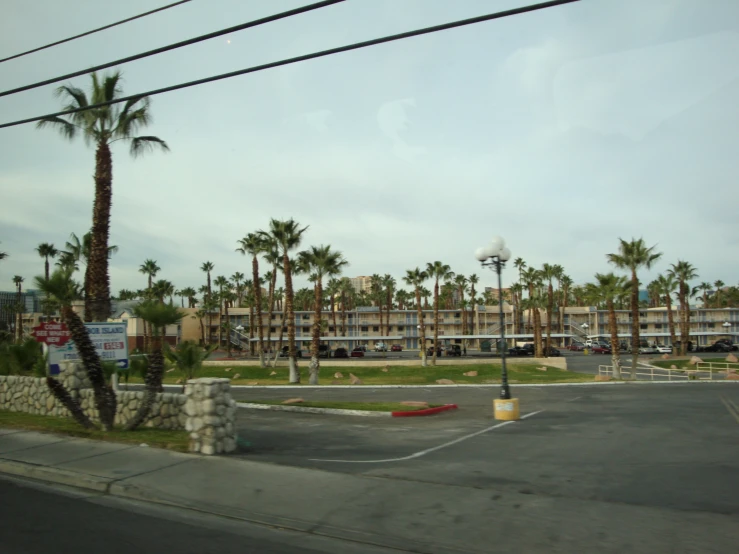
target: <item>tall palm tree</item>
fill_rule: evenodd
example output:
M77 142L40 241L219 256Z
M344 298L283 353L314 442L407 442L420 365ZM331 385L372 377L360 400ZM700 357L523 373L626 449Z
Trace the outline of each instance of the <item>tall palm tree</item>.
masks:
M621 379L621 369L619 348L618 329L614 304L615 298L631 286L630 282L623 276L617 276L611 272L607 274L595 273L596 284L591 283L586 286L589 294L597 303L603 303L608 311L610 335L611 339L613 372L615 378ZM631 373L632 380L635 377L636 368L632 366Z
M512 295L514 321L514 333L522 333L522 305L524 286L520 283L515 283L510 286L510 291Z
M172 303L172 297L174 294L175 288L172 282L167 280L161 279L154 282L150 290L151 292L151 297L157 300L161 303L165 303L164 302L165 297L170 297L170 303Z
M676 291L677 283L673 276L668 273L667 275L660 274L655 281L656 281L659 293L664 299L668 317L668 327L671 341L671 345L674 349L677 344L675 329L674 316L672 308L672 296Z
M344 277L339 280L339 290L341 309L341 335L346 337L346 311L348 306L356 292L349 278Z
M465 293L469 280L462 273L455 276L453 281L456 287L459 297L460 305L462 308L462 334L466 335L468 330L467 327L467 311L465 299Z
M15 275L13 278L13 282L16 288L16 339L18 343L22 342L23 331L22 320L25 309L22 299L22 284L24 280L23 276Z
M678 260L677 264L671 264L668 274L676 280L678 285L678 297L680 305L680 327L681 335L680 354L684 356L687 352L689 339L690 321L690 310L689 299L691 295L691 290L688 282L698 277L697 269L693 265L686 261Z
M153 340L151 352L148 357L148 365L145 380L144 396L136 412L125 426L125 430L129 431L137 428L147 419L156 398L156 394L161 390L164 371L163 338L166 333L166 327L178 323L184 315L176 306L153 300L147 300L134 308L134 314L148 323L152 329Z
M223 297L224 287L228 287L229 283L225 276L217 276L213 282L214 285L218 287L218 292L217 296L218 304L219 315L218 322L219 337L218 341L219 347L223 344L222 323L223 311ZM254 320L250 320L250 322Z
M382 287L382 277L378 274L373 274L370 278L370 292L369 290L370 300L377 305L379 312L379 329L380 335L383 335L383 315L382 304L384 297Z
M630 242L619 238L619 252L607 254L608 261L620 269L629 271L631 275L632 348L632 372L635 372L638 362L640 342L639 331L639 304L638 300L639 284L637 273L639 268L650 269L663 254L655 251L656 246L647 247L643 238L636 239L632 238Z
M566 309L567 308L570 296L570 290L574 282L571 277L567 275L563 275L560 280L561 295L560 300L561 302L560 319L559 325L560 333L564 334L564 321Z
M330 278L327 284L326 290L329 300L329 308L331 313L334 332L334 337L338 337L337 317L336 310L336 297L339 295L341 287L341 280L336 278Z
M101 360L82 320L72 308L72 303L82 297L79 285L72 278L72 269L58 269L47 279L40 276L35 278L35 287L60 304L63 317L69 329L70 334L92 386L95 404L103 430L107 431L112 430L117 407L117 400L114 391L105 381ZM47 384L52 392L70 411L76 420L85 427L95 427L84 413L76 400L72 398L60 382L47 376Z
M95 194L93 208L91 253L85 276L85 317L90 321L106 321L110 315L110 290L108 268L108 245L112 199L112 162L111 143L118 141L130 142L130 154L135 157L156 147L166 151L168 147L164 141L154 136L135 136L137 132L151 123L150 101L147 96L138 96L124 104L115 104L92 110L80 111L69 115L67 119L58 116L43 119L36 124L39 129L48 126L56 127L65 139L72 140L80 134L89 143L96 144L95 182ZM59 86L55 94L65 100L65 109L85 108L90 105L114 100L122 95L120 72L115 72L99 79L97 73L91 73L92 85L89 97L82 89L69 85Z
M523 283L523 272L527 267L527 263L520 257L519 257L515 259L513 263L514 267L518 270L519 274L519 282Z
M542 279L547 283L547 320L546 343L546 354L548 355L551 344L552 319L554 307L554 298L553 281L557 276L556 266L546 263L544 263L542 267L541 274Z
M476 286L479 282L479 277L475 274L469 275L470 291L470 326L472 334L476 334L475 331L475 318L477 309L476 294Z
M717 280L714 282L715 292L715 307L717 308L722 307L722 299L721 297L725 283L721 280Z
M285 282L285 314L288 326L288 353L289 359L290 383L300 383L300 375L297 368L295 345L295 320L293 303L294 295L292 280L292 269L289 253L300 246L304 233L309 227L301 227L293 218L287 220L270 219L269 231L262 231L258 232L268 241L271 237L277 244L281 255Z
M143 264L139 268L139 272L148 276L148 288L151 289L152 288L153 278L158 274L161 269L157 264L155 260L150 259L146 259Z
M531 267L526 269L522 273L523 283L528 289L528 300L527 304L530 312L530 319L533 319L533 330L535 353L535 357L542 357L543 353L542 345L541 320L541 315L540 310L544 304L540 289L543 282L542 272Z
M186 287L179 292L187 299L188 304L188 308L195 308L198 302L197 295L197 291L192 287Z
M309 384L317 386L320 366L319 353L323 301L323 278L337 276L348 263L340 252L331 250L330 245L322 245L317 247L313 246L307 250L298 253L298 263L314 277L314 319L312 328L311 357L309 368L310 373Z
M565 274L563 266L559 264L554 264L554 276L557 281L557 288L554 295L555 300L554 305L557 313L556 317L557 323L557 329L560 329L559 324L563 314L560 313L561 305L560 298L562 294L562 280L565 276ZM564 345L564 338L560 336L560 345ZM562 334L563 330L557 331Z
M428 274L417 267L415 269L407 270L403 279L408 285L413 287L415 296L418 321L419 331L419 345L421 356L421 366L427 367L427 359L425 331L425 323L422 310L421 295L422 284L428 279Z
M273 313L275 309L275 294L277 274L281 264L281 257L279 251L279 246L271 235L261 235L265 242L265 248L263 254L263 259L272 267L271 271L267 272L264 277L268 276L268 298L267 305L268 313L267 342L270 348L272 347L271 338L271 334Z
M55 258L59 252L52 243L40 243L36 249L36 252L45 260L44 271L45 278L48 280L49 276L49 258Z
M239 241L240 246L235 250L245 255L250 254L252 258L252 286L254 301L256 312L256 322L258 334L258 353L261 367L266 367L264 352L264 327L262 317L262 307L261 284L259 274L259 269L258 256L266 252L270 245L260 233L249 233Z
M396 286L396 280L389 274L385 274L382 278L382 284L385 294L386 316L386 335L390 337L390 312L393 308L393 304L392 300Z
M425 272L429 278L434 279L434 302L433 306L434 314L434 338L433 345L434 347L432 359L432 365L436 365L437 356L439 324L439 280L446 281L452 279L454 275L449 265L444 264L438 260L432 263L428 263Z
M696 288L697 290L702 291L701 299L703 304L704 308L708 307L708 294L712 289L711 283L707 282L701 282Z

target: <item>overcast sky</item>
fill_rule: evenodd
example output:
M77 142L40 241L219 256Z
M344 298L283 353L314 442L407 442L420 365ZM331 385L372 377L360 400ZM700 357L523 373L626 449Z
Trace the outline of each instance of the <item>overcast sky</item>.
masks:
M534 266L558 262L578 284L610 269L604 255L617 249L618 237L642 236L665 255L654 271L642 274L646 282L681 258L697 266L701 280L737 283L738 255L736 167L739 120L739 3L734 0L590 0L351 52L152 97L153 123L146 132L165 139L172 150L133 160L124 145L115 145L111 242L121 249L111 262L112 290L143 288L146 278L136 271L145 258L154 258L177 288L203 285L202 261L213 261L216 275L251 272L247 259L233 251L245 233L266 228L270 218L290 218L310 226L302 246L330 244L350 261L345 276L391 273L400 281L406 270L439 259L458 273L482 275L481 288L495 279L474 260L473 251L495 235L504 235L512 252ZM135 93L357 41L523 5L512 0L350 0L345 3L124 65L124 92ZM11 255L0 264L0 290L12 290L12 275L20 274L30 283L43 267L34 248L42 241L62 247L72 231L81 236L90 226L95 152L82 141L67 142L54 132L28 125L0 130L0 250ZM185 5L42 52L0 64L0 86L3 90L86 67L302 5L294 0L195 0ZM0 23L0 58L164 5L167 1L7 0ZM0 122L39 115L60 109L50 86L0 99ZM72 84L88 89L90 77L78 77ZM503 284L517 276L511 266Z

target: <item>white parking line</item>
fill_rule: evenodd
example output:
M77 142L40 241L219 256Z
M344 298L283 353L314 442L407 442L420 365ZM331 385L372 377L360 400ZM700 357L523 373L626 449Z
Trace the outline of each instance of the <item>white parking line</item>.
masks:
M567 400L565 401L567 402L572 402L577 400L583 397L581 396L580 396Z
M432 452L439 450L466 440L509 424L515 423L515 421L505 421L474 433L470 434L432 448L427 449L404 457L378 460L347 460L325 459L309 459L311 461L342 463L382 463L402 461L418 458ZM544 409L521 416L521 419L525 419L544 411Z

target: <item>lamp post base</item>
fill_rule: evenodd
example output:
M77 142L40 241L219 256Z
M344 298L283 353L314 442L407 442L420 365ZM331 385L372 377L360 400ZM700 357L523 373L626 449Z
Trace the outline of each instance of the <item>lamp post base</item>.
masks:
M520 419L519 402L517 398L510 399L493 399L494 413L494 417L496 420L509 421L515 421Z

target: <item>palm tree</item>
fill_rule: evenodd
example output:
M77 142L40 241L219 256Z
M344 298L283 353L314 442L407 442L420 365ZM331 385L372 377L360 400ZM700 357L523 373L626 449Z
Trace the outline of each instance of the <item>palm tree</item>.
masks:
M172 297L174 294L175 289L174 284L167 280L161 279L152 284L151 290L151 297L157 299L160 303L164 303L165 297L170 297L170 303L172 303Z
M515 305L513 307L515 333L522 333L522 306L524 287L520 282L511 285L509 290L510 290L513 297L512 301Z
M608 311L610 335L611 339L613 372L615 378L620 379L621 377L618 329L614 304L615 299L624 291L632 286L624 276L617 276L611 272L607 274L595 273L596 284L587 284L588 294L598 303L604 303ZM632 366L631 375L632 379L635 378L635 373L636 369Z
M341 335L346 337L346 310L348 304L356 293L350 279L346 277L342 277L339 282L339 290L341 309Z
M235 250L245 255L252 255L252 281L254 302L256 310L256 320L258 335L258 351L261 367L266 367L264 352L264 328L262 318L262 306L261 285L259 275L259 271L258 256L266 252L268 248L268 243L262 235L258 233L249 233L239 241L240 247Z
M130 142L130 154L135 157L155 147L168 150L167 144L156 136L135 136L138 130L147 126L151 122L150 101L147 96L138 96L124 104L114 104L92 110L80 111L69 115L67 119L56 116L38 121L37 128L52 126L59 130L64 138L71 140L81 134L87 143L94 143L96 148L95 185L95 195L93 209L91 254L85 275L85 316L91 321L106 321L110 314L110 291L108 269L108 245L112 196L112 155L110 145L119 140ZM115 72L100 79L96 73L91 73L92 85L89 98L83 90L69 85L60 86L56 90L56 95L66 100L65 109L85 108L90 105L110 101L121 96L120 73Z
M655 246L647 247L642 237L629 241L619 238L619 252L607 254L608 261L619 269L631 271L631 301L632 323L632 374L636 371L640 346L639 327L639 304L638 300L639 282L637 275L637 270L642 267L649 269L663 254L655 251Z
M691 290L688 281L698 278L697 269L688 262L679 260L676 264L672 264L668 274L676 280L678 285L678 297L680 305L680 327L681 335L680 354L684 356L687 352L689 339L690 321L690 310L689 299L691 295Z
M564 334L564 319L566 310L569 300L570 290L574 282L570 276L566 275L562 275L560 280L561 298L560 324L559 329L560 329L560 333Z
M45 278L48 280L49 276L49 258L54 258L59 252L54 246L53 244L47 243L40 243L36 249L36 252L45 260L44 271Z
M712 289L711 283L707 282L701 282L696 288L697 290L702 291L702 302L704 308L708 307L708 294Z
M725 283L721 280L717 280L714 282L715 292L715 307L717 308L722 307L721 300L721 296Z
M277 274L280 267L281 257L279 251L279 247L274 238L269 235L261 235L265 242L265 248L263 254L264 259L273 269L264 276L269 276L268 281L269 282L267 308L268 310L268 319L267 342L271 349L271 338L272 320L275 307L275 293Z
M523 272L527 267L527 263L520 257L519 257L515 259L513 263L514 267L518 270L519 274L519 282L523 283Z
M554 294L552 281L556 278L558 274L556 266L546 263L544 263L542 267L541 274L542 279L547 283L547 324L546 352L547 357L551 346L551 339L552 319L554 307Z
M196 299L197 291L192 287L187 287L180 290L180 294L185 298L187 298L188 308L195 308L197 303L197 297Z
M330 278L327 284L326 291L329 301L329 307L332 317L332 321L334 332L334 337L338 337L337 317L336 310L336 297L339 295L341 287L341 280L336 278Z
M674 317L672 307L672 295L676 291L677 283L672 275L669 274L665 275L660 274L655 280L657 284L659 294L663 295L668 317L668 325L672 347L675 348L677 344L675 330Z
M151 289L152 287L153 279L158 273L161 269L157 264L155 260L150 259L146 259L143 264L139 268L139 272L148 276L148 288Z
M289 253L300 246L304 232L308 229L308 226L302 228L293 218L287 220L270 219L269 231L258 232L268 240L272 237L277 244L282 257L286 296L285 301L285 314L288 325L288 349L290 378L289 383L300 383L300 376L297 366L295 347L295 320L293 302L293 291L291 261L289 257Z
M218 295L217 295L219 315L218 322L219 334L218 343L220 347L223 342L222 329L221 322L222 324L223 306L223 295L224 287L227 287L229 285L229 281L223 276L217 276L213 282L214 285L218 287Z
M317 385L320 366L319 357L319 352L323 299L323 277L338 275L348 263L339 251L332 251L330 245L322 245L317 247L313 246L308 250L298 253L298 264L311 274L314 279L314 319L312 328L311 359L309 367L310 375L309 384Z
M200 270L206 273L207 276L206 287L203 293L204 295L204 303L206 302L210 303L212 299L212 292L211 273L214 268L214 263L207 261L201 264ZM212 318L211 309L207 310L206 323L207 321L207 338L208 344L210 344L211 322Z
M112 430L117 407L117 400L114 391L105 381L101 360L82 320L72 308L72 303L82 297L79 285L72 278L72 269L58 269L47 279L40 276L35 278L35 287L60 304L62 313L93 389L95 404L103 430L107 431ZM82 410L77 400L72 398L61 383L51 377L47 377L47 385L55 396L67 407L77 421L86 428L95 427Z
M380 335L383 335L383 315L382 304L383 300L382 279L379 274L373 274L370 278L370 299L377 304L379 312L379 325Z
M540 291L543 280L541 272L531 267L522 272L523 283L528 289L528 300L527 304L530 314L530 321L533 317L533 332L536 357L542 357L541 316L540 310L544 303Z
M412 270L407 270L404 280L408 285L414 287L414 292L415 296L419 330L419 344L421 355L421 366L427 367L427 359L424 316L422 311L421 294L422 285L428 278L428 274L417 267Z
M23 276L16 275L12 278L16 288L16 339L19 344L22 342L23 330L22 322L24 309L24 305L22 301L22 284L24 280Z
M187 381L194 378L198 370L202 367L202 363L207 359L208 355L213 351L214 347L209 347L203 348L193 341L182 341L173 349L166 347L164 350L164 354L167 359L174 364L175 368L183 372L184 375L183 392Z
M5 252L0 251L0 261L6 259L9 255Z
M394 306L392 301L396 285L396 280L389 274L385 274L382 278L382 286L385 292L386 314L386 335L390 336L390 312Z
M167 326L177 324L182 318L184 314L175 305L149 300L137 305L134 310L134 314L148 323L153 331L152 350L148 358L148 366L145 378L145 384L144 397L135 414L125 425L125 430L129 431L137 428L147 419L156 398L156 394L161 390L164 371L163 339Z
M436 365L437 356L439 324L439 281L442 280L446 281L451 279L455 276L449 265L444 264L438 260L432 263L428 263L425 272L429 278L434 279L434 303L433 307L434 311L434 339L433 343L434 349L432 359L432 365Z
M469 282L467 278L463 274L459 274L455 276L453 281L456 286L459 295L460 301L460 305L462 309L462 333L463 335L467 334L467 310L465 300L465 293L467 286Z

